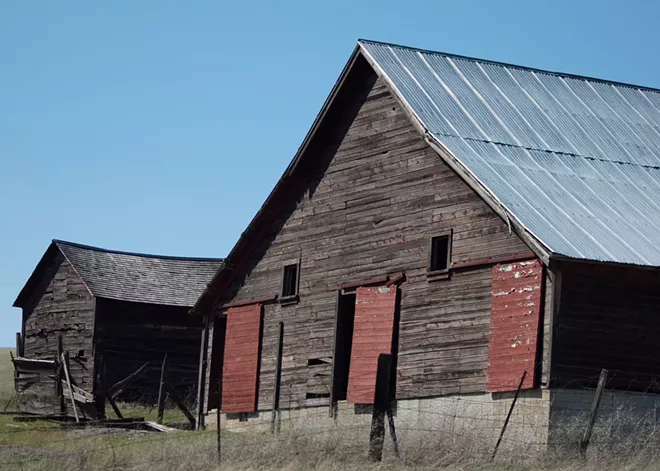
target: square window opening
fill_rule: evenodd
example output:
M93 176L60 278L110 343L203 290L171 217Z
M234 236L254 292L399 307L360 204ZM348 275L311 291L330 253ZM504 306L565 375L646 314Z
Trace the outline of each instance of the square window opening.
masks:
M432 274L444 273L448 271L450 267L451 247L451 234L444 234L431 238L431 248L428 271Z
M282 283L281 293L280 298L284 300L289 300L295 298L298 294L299 264L292 264L290 265L286 265L283 270Z

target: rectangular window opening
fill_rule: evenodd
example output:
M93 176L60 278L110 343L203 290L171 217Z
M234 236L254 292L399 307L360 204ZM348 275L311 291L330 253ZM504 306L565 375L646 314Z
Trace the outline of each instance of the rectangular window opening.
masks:
M280 298L285 301L293 299L297 297L298 293L299 266L297 263L295 264L286 265L283 270L281 293Z
M451 247L451 233L437 236L431 238L431 244L429 261L428 274L431 275L445 273L450 269Z

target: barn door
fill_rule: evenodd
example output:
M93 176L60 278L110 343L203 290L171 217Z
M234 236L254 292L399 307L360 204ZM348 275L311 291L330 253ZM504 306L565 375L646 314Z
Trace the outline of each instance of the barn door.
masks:
M355 404L372 404L374 398L378 358L381 353L392 353L397 293L397 285L373 287L360 287L356 289L355 300L355 309L348 381L347 402Z
M228 413L255 412L257 405L257 387L259 367L259 355L261 336L262 304L253 304L228 309L224 353L222 387L222 399L221 408L223 412Z

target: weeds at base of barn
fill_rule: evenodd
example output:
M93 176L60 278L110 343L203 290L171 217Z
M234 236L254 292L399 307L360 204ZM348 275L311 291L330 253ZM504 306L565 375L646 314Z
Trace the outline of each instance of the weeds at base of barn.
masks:
M489 454L483 444L468 440L439 440L420 432L414 442L408 436L406 448L399 459L395 458L387 438L383 463L371 463L366 456L364 430L331 432L326 434L282 433L278 436L266 432L254 433L222 433L222 462L218 466L216 450L216 435L214 431L194 432L179 432L164 434L134 431L85 430L65 431L53 424L31 424L7 428L11 423L4 419L0 434L0 470L86 471L107 470L122 470L145 471L153 469L175 471L209 470L258 471L272 470L291 471L379 470L386 471L415 470L421 471L443 469L450 471L476 470L491 471L525 471L530 470L565 471L649 471L659 469L660 457L656 441L643 445L641 440L630 439L629 444L637 451L623 457L621 448L614 454L604 448L594 447L585 461L568 453L549 455L525 453L524 449L508 450L491 463Z

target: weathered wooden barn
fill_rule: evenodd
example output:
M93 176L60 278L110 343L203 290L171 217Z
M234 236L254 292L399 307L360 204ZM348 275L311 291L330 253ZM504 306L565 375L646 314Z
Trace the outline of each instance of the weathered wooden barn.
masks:
M295 157L192 311L207 318L204 340L206 358L202 365L203 415L219 406L231 418L261 420L272 406L277 383L279 328L283 324L280 400L281 409L329 406L335 419L360 409L345 407L373 402L378 354L394 354L392 397L400 405L443 408L451 398L468 396L494 408L511 397L525 371L524 396L539 403L532 420L546 430L565 400L589 406L602 367L611 371L608 390L659 392L660 338L660 92L654 89L361 40Z
M125 400L151 400L158 392L161 365L164 355L168 353L169 381L181 395L194 394L197 383L199 356L199 341L202 330L201 320L188 315L188 311L222 263L222 259L171 257L113 251L57 240L53 240L14 303L23 311L20 356L26 359L55 361L60 349L70 353L71 380L79 387L93 394L99 386L102 359L105 385L109 386L127 377L148 361L147 370L122 394ZM60 401L55 394L52 378L43 376L35 381L34 375L27 375L24 382L18 377L18 408L23 411L56 414L60 412Z

